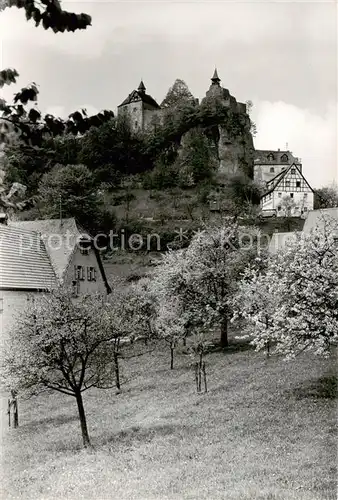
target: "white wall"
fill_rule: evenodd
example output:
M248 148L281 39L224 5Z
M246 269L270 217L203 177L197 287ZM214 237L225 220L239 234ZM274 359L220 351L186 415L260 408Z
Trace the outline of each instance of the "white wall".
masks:
M14 327L16 322L22 315L29 304L29 300L38 295L37 292L23 291L14 291L0 290L0 301L2 309L0 313L0 350L2 354L6 342L8 341L11 331Z
M12 329L13 329L18 318L22 316L29 304L29 300L34 297L38 296L38 292L26 291L14 291L0 290L0 351L3 352L4 345L8 339ZM80 293L94 293L96 292L105 293L106 289L98 264L95 254L93 250L89 250L89 255L82 255L78 248L72 258L66 274L65 284L70 285L74 277L74 265L81 265L85 267L85 280L80 282ZM87 281L87 267L96 267L96 281Z
M71 285L75 277L74 266L84 266L84 280L79 282L79 293L96 293L94 292L104 293L106 292L106 288L101 274L96 256L94 251L91 248L88 255L81 254L79 247L74 253L66 272L65 280L65 284ZM87 281L87 267L94 267L96 270L96 281Z
M309 191L304 199L304 192L294 192L295 209L292 210L291 215L296 216L300 216L303 210L305 216L308 211L313 210L314 202L314 195L312 191ZM278 206L282 206L282 201L284 197L290 197L290 192L288 191L278 190L278 186L275 192L271 192L271 198L261 203L261 206L263 210L277 209L277 216L285 216L285 212L282 210L278 211ZM281 196L277 195L281 192ZM296 209L298 206L298 210Z

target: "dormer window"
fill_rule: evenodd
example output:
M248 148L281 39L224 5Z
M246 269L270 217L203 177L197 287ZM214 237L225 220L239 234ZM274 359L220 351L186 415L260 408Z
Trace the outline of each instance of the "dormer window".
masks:
M281 162L286 163L288 162L288 156L285 154L284 153L281 157Z
M273 154L271 153L270 153L267 158L268 158L269 161L273 161L275 159Z
M270 173L274 173L275 172L274 167L270 167Z
M296 169L297 168L293 167L291 169L291 174L294 175L296 174Z

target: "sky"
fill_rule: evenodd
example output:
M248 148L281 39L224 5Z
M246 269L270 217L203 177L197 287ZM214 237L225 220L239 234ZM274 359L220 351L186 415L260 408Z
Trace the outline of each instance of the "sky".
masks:
M304 174L313 187L321 187L338 181L337 149L337 1L249 1L142 1L122 1L62 2L63 8L77 13L84 12L92 15L92 26L81 32L57 34L26 21L24 11L13 8L0 12L0 66L16 68L20 75L17 86L9 86L3 93L5 98L9 98L20 88L32 82L39 84L39 105L41 110L63 117L84 106L90 114L106 109L115 110L129 93L137 87L142 77L148 92L160 103L177 77L183 79L197 98L203 98L210 85L210 79L216 66L224 87L241 102L253 101L252 118L256 123L258 132L254 140L256 149L282 149L286 147L302 160Z

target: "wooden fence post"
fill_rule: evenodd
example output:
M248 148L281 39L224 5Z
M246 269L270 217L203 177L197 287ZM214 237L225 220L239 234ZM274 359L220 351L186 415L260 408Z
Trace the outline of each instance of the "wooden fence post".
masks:
M198 374L199 370L198 363L197 361L195 364L195 375L196 387L198 393L199 391L199 372Z
M13 402L14 410L14 428L17 428L19 426L18 413L18 404L16 396Z
M8 399L8 408L7 412L8 416L8 422L10 428L11 426L11 401L12 400Z
M207 380L206 375L205 362L203 362L203 368L204 384L205 392L207 392Z
M19 425L18 412L18 408L17 393L13 390L12 389L11 394L12 397L8 399L8 411L7 409L9 427L11 427L11 408L12 406L13 424L14 428L17 428Z

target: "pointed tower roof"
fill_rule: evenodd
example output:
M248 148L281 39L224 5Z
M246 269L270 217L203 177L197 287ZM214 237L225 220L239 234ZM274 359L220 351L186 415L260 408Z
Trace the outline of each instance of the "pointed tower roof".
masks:
M143 81L142 79L139 85L138 90L138 91L143 92L147 91L146 90L146 88L143 82Z
M212 83L215 84L219 84L221 80L220 79L218 76L217 70L216 67L212 78L211 79Z

